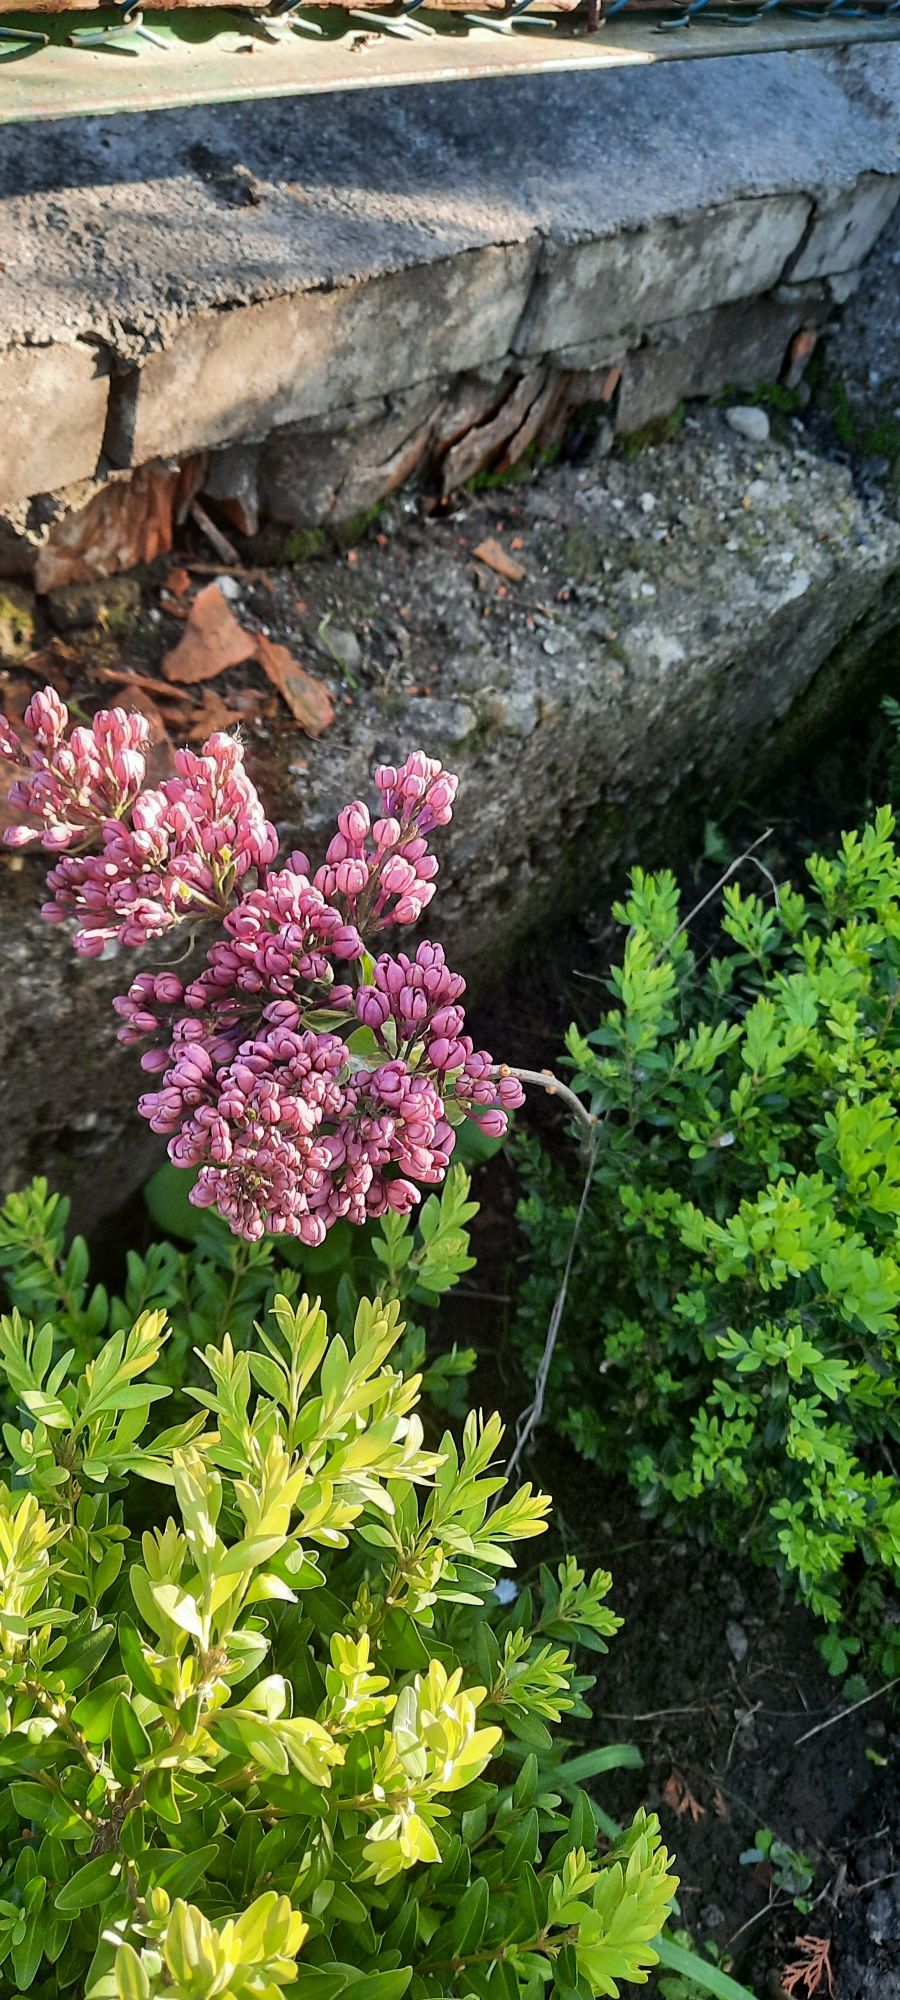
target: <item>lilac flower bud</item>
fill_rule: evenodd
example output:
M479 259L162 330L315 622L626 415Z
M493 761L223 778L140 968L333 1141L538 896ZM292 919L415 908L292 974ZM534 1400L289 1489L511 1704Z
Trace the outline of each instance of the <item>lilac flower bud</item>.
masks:
M27 761L21 740L16 732L5 718L0 714L0 756L7 761L17 765L25 765Z
M376 1032L380 1031L390 1016L390 1007L386 996L371 987L362 987L357 990L356 1001L356 1012L360 1023Z
M421 1200L421 1195L412 1183L401 1178L386 1182L385 1194L388 1205L392 1210L401 1214L408 1214Z
M470 1114L473 1121L487 1138L494 1139L502 1138L507 1130L507 1119L505 1113L498 1109L491 1109L480 1115Z
M25 727L32 732L43 751L50 753L54 750L63 738L68 722L68 710L54 689L47 687L33 696L26 709L24 719Z
M339 893L352 897L360 895L368 883L368 871L364 863L358 860L348 860L341 863L336 869L336 886Z
M410 889L416 880L416 871L412 864L399 855L393 855L382 868L380 880L382 889L391 894L401 895Z
M361 801L353 801L338 814L338 826L341 834L353 845L359 847L364 843L370 831L371 821L369 811Z

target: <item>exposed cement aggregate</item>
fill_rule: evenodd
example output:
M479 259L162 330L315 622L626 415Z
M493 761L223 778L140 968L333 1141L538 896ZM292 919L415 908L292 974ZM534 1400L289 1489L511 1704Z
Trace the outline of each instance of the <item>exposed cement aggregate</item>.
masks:
M247 732L248 764L279 819L286 845L317 850L340 804L366 789L371 763L421 745L461 772L463 783L455 824L441 844L442 874L430 926L481 988L533 926L550 923L567 897L594 895L652 843L655 856L684 795L710 803L726 776L762 772L783 716L839 646L847 673L881 630L900 621L900 527L882 507L858 498L848 469L812 455L797 439L753 448L710 412L691 416L672 444L627 459L600 457L470 501L446 521L419 520L402 501L348 562L340 555L275 575L276 595L245 584L239 615L260 619L330 683L339 705L336 725L315 744L286 726L263 723ZM8 1188L39 1168L76 1191L82 1217L107 1211L137 1184L160 1149L132 1111L140 1078L133 1054L115 1051L109 997L125 985L137 962L81 965L60 933L39 924L41 861L17 856L0 865L0 1068L5 1080L0 1186ZM498 532L508 545L514 536L527 576L511 588L471 558L481 538ZM353 673L343 680L320 622L328 614ZM159 656L171 637L157 622Z

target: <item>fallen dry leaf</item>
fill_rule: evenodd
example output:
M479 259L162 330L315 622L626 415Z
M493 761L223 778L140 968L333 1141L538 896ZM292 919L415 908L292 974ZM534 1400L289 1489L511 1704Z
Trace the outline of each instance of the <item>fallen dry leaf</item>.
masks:
M189 593L191 587L191 580L190 575L186 569L177 565L168 572L165 583L166 590L175 598L179 600Z
M834 1997L833 1969L831 1963L829 1940L808 1936L797 1936L794 1941L794 1947L803 1953L803 1957L790 1963L779 1976L783 1991L791 1995L798 1994L802 1986L808 2000L821 1993Z
M202 741L217 731L228 731L240 722L241 716L226 704L215 690L210 687L205 687L200 706L192 711L192 725L188 732L188 742Z
M316 738L334 722L335 712L331 697L322 682L307 672L293 657L286 647L278 645L259 633L257 640L258 656L265 673L281 695L300 727L311 737Z
M170 702L180 699L177 690L160 679L126 668L119 669L100 666L87 669L90 679L120 685L129 689L137 689L150 696L156 695Z
M666 1802L675 1813L680 1816L688 1813L695 1824L704 1815L706 1810L694 1796L682 1774L674 1769L663 1787L663 1796Z
M474 557L501 577L512 583L521 581L526 575L525 567L513 557L508 554L496 538L488 537L473 550Z
M721 1790L716 1788L713 1794L713 1808L717 1817L724 1822L730 1823L732 1815L728 1802Z
M253 656L258 648L256 636L247 632L236 619L217 585L211 584L200 591L193 603L185 630L179 642L163 661L163 672L167 679L183 686L212 679L227 669L241 664Z

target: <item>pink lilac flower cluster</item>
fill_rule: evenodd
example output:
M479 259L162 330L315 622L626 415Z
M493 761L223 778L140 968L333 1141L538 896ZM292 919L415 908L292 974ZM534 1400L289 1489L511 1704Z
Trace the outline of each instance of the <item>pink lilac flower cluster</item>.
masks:
M9 797L39 824L13 826L4 838L15 846L38 842L60 857L49 873L48 921L76 918L75 948L92 956L108 945L141 945L185 919L212 918L220 927L200 972L185 983L171 970L141 972L115 1004L123 1043L147 1043L141 1066L159 1082L138 1101L153 1130L168 1137L171 1160L197 1172L190 1200L216 1209L245 1238L285 1231L314 1246L341 1217L359 1224L390 1209L407 1213L448 1170L458 1122L468 1115L490 1136L500 1136L524 1092L464 1031L464 980L448 967L440 944L421 943L414 955L369 952L380 931L417 921L433 896L437 865L427 836L450 820L458 780L421 751L374 773L381 809L375 820L360 800L346 806L318 871L298 852L276 869L277 839L246 771L238 739L214 734L198 753L175 752L176 776L146 789L147 728L142 718L116 708L69 732L66 705L48 688L33 698L24 718L30 745L0 719L0 755L20 769Z
M199 755L185 748L174 753L176 775L155 789L144 788L149 727L144 717L117 708L97 714L91 727L75 727L67 738L68 711L52 688L34 695L24 719L33 741L28 751L10 724L0 722L0 753L27 773L14 781L9 794L12 804L35 817L40 825L19 824L5 831L6 844L22 846L38 843L61 857L46 878L53 897L42 909L47 922L76 919L75 949L95 957L114 939L127 946L143 945L185 919L225 913L235 884L251 869L262 869L276 856L278 841L244 768L240 744L223 732L209 738ZM100 840L100 854L81 851Z

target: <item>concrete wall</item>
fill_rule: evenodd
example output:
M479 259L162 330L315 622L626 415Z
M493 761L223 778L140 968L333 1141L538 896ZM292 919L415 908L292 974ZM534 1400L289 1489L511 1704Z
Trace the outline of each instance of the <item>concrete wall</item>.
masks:
M888 221L899 194L896 101L849 93L839 68L816 57L776 55L354 96L11 128L0 139L0 568L36 574L39 589L59 580L59 566L38 557L116 476L117 503L127 507L121 474L152 462L187 459L222 515L250 531L266 513L293 525L346 520L417 471L445 492L479 471L556 440L574 406L605 399L619 431L632 431L672 409L682 396L709 396L797 370ZM82 538L86 567L101 572L147 552L126 537L123 551L94 550L91 519ZM877 48L865 61L882 66L895 52Z

